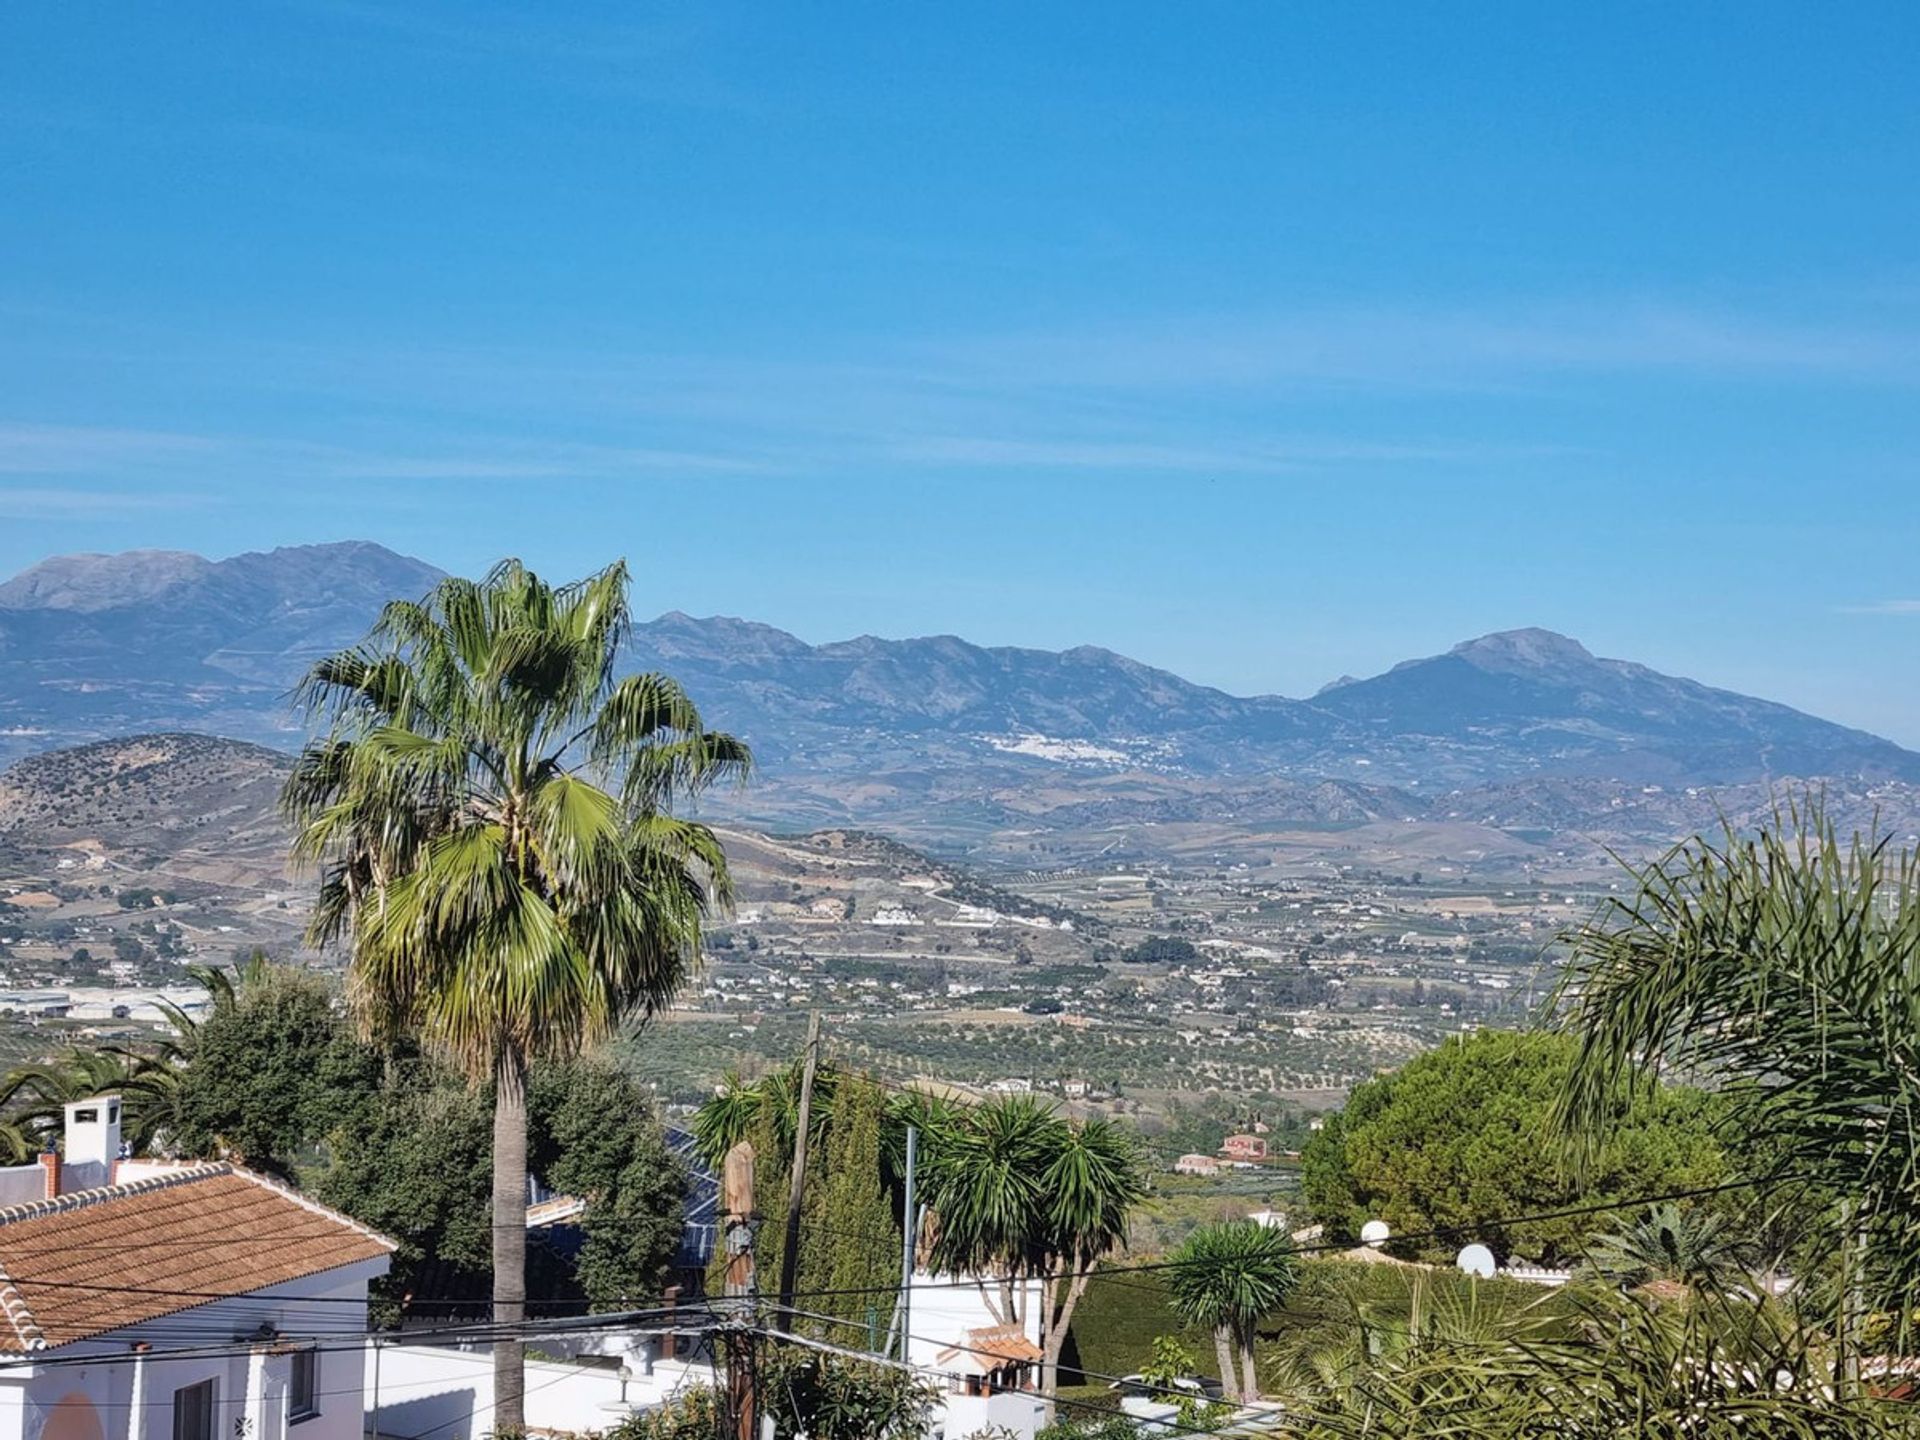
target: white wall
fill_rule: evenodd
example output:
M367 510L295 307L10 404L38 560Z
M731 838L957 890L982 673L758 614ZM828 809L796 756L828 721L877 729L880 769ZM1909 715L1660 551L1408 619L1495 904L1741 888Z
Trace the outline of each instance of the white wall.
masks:
M1037 1395L1022 1393L1003 1393L985 1396L944 1395L932 1418L934 1440L964 1440L988 1430L1005 1431L1027 1440L1046 1424L1046 1402Z
M920 1273L914 1275L910 1302L909 1333L912 1338L909 1359L914 1365L935 1366L937 1353L949 1346L967 1344L966 1331L1002 1324L988 1304L987 1294L978 1285L957 1283L954 1276ZM1024 1320L1027 1337L1038 1346L1041 1302L1039 1281L1025 1282ZM890 1307L883 1307L879 1318L883 1334L890 1315ZM999 1286L990 1282L988 1288L998 1304Z
M968 1331L1001 1325L979 1285L956 1283L956 1276L915 1273L911 1295L909 1360L912 1364L943 1372L966 1369L965 1357L936 1358L948 1346L966 1346ZM1027 1394L1006 1394L976 1397L953 1393L944 1373L936 1380L941 1392L932 1419L933 1430L944 1440L961 1440L991 1426L1003 1427L1017 1436L1030 1437L1044 1424L1044 1402ZM1024 1282L1024 1333L1038 1346L1042 1289L1038 1281ZM999 1303L999 1286L989 1285L995 1304Z
M47 1197L48 1170L36 1161L27 1165L0 1167L0 1207L31 1203L43 1200Z
M364 1387L362 1346L325 1338L364 1332L366 1284L388 1267L384 1257L242 1296L214 1301L87 1341L60 1346L0 1369L0 1440L40 1440L49 1414L64 1397L78 1394L91 1403L103 1440L171 1440L174 1391L208 1378L216 1380L215 1440L361 1440ZM285 1412L292 1357L267 1351L197 1355L167 1353L213 1346L232 1347L266 1323L289 1343L312 1336L318 1345L315 1417L291 1424ZM138 1343L151 1347L143 1359L134 1354Z
M384 1440L406 1440L431 1433L434 1440L475 1440L489 1432L494 1393L492 1354L486 1345L381 1344L378 1389L369 1380L367 1423ZM524 1416L529 1428L580 1434L608 1429L632 1412L654 1408L687 1389L715 1382L710 1366L658 1361L645 1371L634 1365L624 1388L615 1369L530 1358L525 1365Z

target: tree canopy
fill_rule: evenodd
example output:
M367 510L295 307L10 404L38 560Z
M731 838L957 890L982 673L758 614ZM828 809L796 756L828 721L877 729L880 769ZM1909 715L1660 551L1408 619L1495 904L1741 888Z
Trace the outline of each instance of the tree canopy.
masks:
M1344 1109L1310 1140L1303 1154L1303 1193L1313 1213L1336 1239L1354 1240L1365 1221L1380 1218L1409 1239L1395 1248L1445 1260L1468 1241L1487 1244L1499 1254L1556 1263L1577 1258L1589 1239L1613 1222L1606 1214L1513 1222L1511 1218L1717 1185L1729 1176L1727 1156L1715 1132L1721 1109L1710 1095L1684 1087L1658 1086L1637 1096L1621 1110L1589 1165L1576 1175L1560 1142L1556 1109L1570 1081L1576 1048L1571 1038L1552 1033L1483 1030L1450 1042L1356 1088Z

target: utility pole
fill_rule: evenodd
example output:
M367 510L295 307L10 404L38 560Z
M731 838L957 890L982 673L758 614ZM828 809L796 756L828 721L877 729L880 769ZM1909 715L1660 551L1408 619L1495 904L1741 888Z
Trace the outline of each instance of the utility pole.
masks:
M724 1305L728 1322L723 1332L727 1361L728 1409L733 1431L731 1440L757 1440L757 1390L752 1351L752 1330L756 1321L757 1301L753 1251L754 1148L744 1139L730 1149L725 1157L723 1179L724 1233L727 1258Z
M910 1334L911 1291L915 1267L918 1234L916 1180L918 1127L908 1126L906 1141L904 1190L901 1294L898 1308L901 1342L901 1361L910 1362Z
M799 1102L779 1287L779 1313L775 1318L775 1327L790 1332L800 1246L800 1230L811 1123L812 1096L817 1067L820 1035L820 1014L816 1010L810 1013Z

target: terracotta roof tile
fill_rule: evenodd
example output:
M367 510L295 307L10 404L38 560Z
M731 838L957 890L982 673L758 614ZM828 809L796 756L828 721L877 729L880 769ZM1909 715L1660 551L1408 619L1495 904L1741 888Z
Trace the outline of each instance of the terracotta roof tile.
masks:
M394 1243L349 1219L255 1174L223 1164L180 1167L124 1184L0 1210L0 1352L22 1352L60 1345L390 1253Z

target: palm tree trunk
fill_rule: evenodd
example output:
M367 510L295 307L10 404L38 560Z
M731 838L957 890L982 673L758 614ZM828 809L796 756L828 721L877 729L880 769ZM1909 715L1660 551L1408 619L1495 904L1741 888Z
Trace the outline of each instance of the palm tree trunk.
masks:
M1050 1399L1057 1395L1059 1366L1077 1304L1087 1288L1091 1263L1068 1279L1053 1279L1048 1282L1046 1329L1043 1339L1043 1360L1041 1387L1043 1395Z
M1251 1404L1258 1400L1260 1393L1255 1352L1255 1334L1253 1325L1249 1323L1240 1336L1242 1378L1240 1387L1242 1403Z
M1231 1332L1226 1325L1218 1325L1214 1330L1217 1359L1224 1396L1228 1401L1240 1401L1240 1389L1233 1351Z
M496 1061L492 1170L493 1323L516 1330L525 1319L526 1212L528 1203L527 1170L526 1059L509 1045ZM495 1396L493 1430L495 1436L514 1436L524 1432L524 1387L523 1344L518 1337L495 1339L493 1347Z

